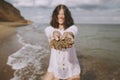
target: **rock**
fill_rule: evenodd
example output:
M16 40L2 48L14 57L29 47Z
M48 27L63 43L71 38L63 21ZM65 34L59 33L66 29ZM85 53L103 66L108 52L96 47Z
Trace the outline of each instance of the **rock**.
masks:
M9 3L4 0L0 0L0 22L20 22L25 23L28 21L26 20L21 16L20 11L16 9L13 5Z

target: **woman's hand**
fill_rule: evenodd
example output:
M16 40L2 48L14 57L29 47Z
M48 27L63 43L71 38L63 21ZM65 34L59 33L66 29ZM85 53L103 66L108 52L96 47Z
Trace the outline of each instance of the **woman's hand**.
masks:
M61 39L69 38L70 39L69 44L73 44L74 42L74 36L72 32L64 32L63 37L62 35Z
M64 49L68 48L71 48L74 42L74 37L72 32L66 32L61 36L60 32L58 31L54 31L53 34L53 38L50 42L50 47L58 50L62 50L62 48L66 48Z
M60 40L61 34L59 31L54 31L53 34L53 39L58 40L56 41Z

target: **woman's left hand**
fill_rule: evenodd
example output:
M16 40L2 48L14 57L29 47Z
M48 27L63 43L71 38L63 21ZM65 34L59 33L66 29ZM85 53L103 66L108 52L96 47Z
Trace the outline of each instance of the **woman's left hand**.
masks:
M62 39L69 38L70 39L69 43L72 44L74 43L74 37L72 32L64 32L64 33L61 38Z

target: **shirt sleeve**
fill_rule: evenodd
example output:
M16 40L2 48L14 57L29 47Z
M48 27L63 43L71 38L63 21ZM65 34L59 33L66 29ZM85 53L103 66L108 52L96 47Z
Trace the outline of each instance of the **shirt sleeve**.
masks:
M46 36L47 36L49 43L52 38L53 33L54 29L54 27L53 29L50 25L49 27L46 27L44 31Z
M76 37L78 30L77 26L74 25L70 27L65 31L68 32L72 32L74 36L75 37Z

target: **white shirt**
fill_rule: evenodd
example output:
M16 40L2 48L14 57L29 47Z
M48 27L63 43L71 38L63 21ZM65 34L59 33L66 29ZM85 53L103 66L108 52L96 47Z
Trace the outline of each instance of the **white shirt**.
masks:
M77 58L75 49L74 44L73 44L71 48L64 49L60 50L57 50L53 48L51 48L51 53L49 65L48 70L48 72L53 72L55 77L61 79L66 79L73 76L81 74L80 73L80 66ZM45 28L45 33L47 37L49 42L50 42L50 41L52 38L53 32L57 30L58 31L62 34L65 32L72 32L74 36L75 39L78 29L75 25L73 25L71 26L65 30L64 29L60 30L61 29L55 29L51 26Z

